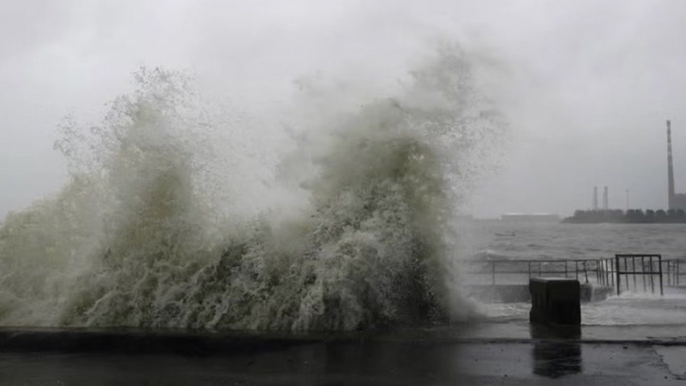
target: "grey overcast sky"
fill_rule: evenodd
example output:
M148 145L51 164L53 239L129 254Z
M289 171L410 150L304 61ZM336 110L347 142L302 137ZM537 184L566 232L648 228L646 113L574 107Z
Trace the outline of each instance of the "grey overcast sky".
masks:
M131 89L131 73L142 65L192 70L204 87L252 105L273 103L288 96L295 78L323 73L333 78L359 77L363 81L405 71L416 57L427 53L427 43L437 36L453 38L465 47L497 62L499 70L484 74L491 95L508 117L513 133L502 159L502 170L484 180L471 205L476 216L494 217L505 212L551 212L568 215L576 208L590 207L592 186L609 186L611 207L625 208L625 190L630 189L631 208L664 208L667 202L665 119L672 119L677 189L686 192L686 2L680 0L554 1L364 0L309 1L129 0L4 0L0 6L0 217L58 190L66 180L65 163L52 146L57 137L56 126L68 112L90 120L102 113L104 103Z

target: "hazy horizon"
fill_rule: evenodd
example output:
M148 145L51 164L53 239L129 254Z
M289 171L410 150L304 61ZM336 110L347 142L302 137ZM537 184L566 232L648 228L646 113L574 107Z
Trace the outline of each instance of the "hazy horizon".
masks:
M478 217L492 218L508 212L548 212L568 216L576 209L591 208L593 186L598 186L601 204L603 186L609 186L611 208L625 209L627 188L630 192L630 208L658 209L667 207L666 119L672 121L672 141L677 192L686 192L686 67L686 4L678 2L611 1L601 3L589 1L433 1L418 3L407 1L274 2L200 1L113 1L95 2L35 0L0 4L0 30L5 38L0 46L0 156L0 218L58 191L67 182L66 162L52 146L59 137L57 127L67 114L85 122L101 120L107 102L131 89L131 74L142 66L184 70L193 73L205 94L243 108L249 116L261 117L267 111L278 111L294 98L297 80L312 78L360 99L381 97L423 58L437 39L457 42L472 56L481 89L507 118L510 129L504 148L498 150L501 166L482 180L466 209Z

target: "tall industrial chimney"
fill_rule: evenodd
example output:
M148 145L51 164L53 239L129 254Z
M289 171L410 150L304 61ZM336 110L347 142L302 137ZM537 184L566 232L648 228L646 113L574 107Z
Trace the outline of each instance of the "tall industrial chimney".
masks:
M608 194L608 187L606 186L604 187L603 198L603 210L607 211L609 209Z
M675 194L674 175L672 155L671 136L671 124L670 120L667 120L667 133L668 155L668 209L674 209L675 201Z
M593 202L592 200L593 206L593 210L596 211L598 210L598 188L599 187L595 186L593 192Z

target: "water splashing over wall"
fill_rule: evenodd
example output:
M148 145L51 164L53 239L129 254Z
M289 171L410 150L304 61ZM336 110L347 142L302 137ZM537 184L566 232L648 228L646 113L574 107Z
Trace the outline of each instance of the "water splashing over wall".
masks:
M458 237L452 226L455 210L487 161L486 157L504 129L501 118L475 90L466 56L455 47L443 46L430 64L410 74L410 81L396 97L375 100L354 111L312 121L323 127L301 131L295 142L295 151L285 155L277 170L279 189L304 198L301 210L280 212L269 207L251 221L220 215L216 180L223 177L214 166L216 121L182 74L156 69L136 72L137 92L115 99L103 123L85 131L69 118L62 126L64 139L56 145L69 159L73 178L60 194L9 216L0 230L0 323L6 325L40 325L345 330L444 322L467 317L474 311L460 293L455 248ZM240 189L241 179L230 183Z

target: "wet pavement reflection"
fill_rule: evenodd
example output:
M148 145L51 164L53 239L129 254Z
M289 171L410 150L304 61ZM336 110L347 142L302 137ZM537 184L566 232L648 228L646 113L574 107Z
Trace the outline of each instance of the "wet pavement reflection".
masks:
M146 354L133 334L121 335L119 343L128 350L92 351L74 350L74 345L55 351L7 350L7 345L0 345L0 385L38 385L111 386L125 384L143 385L198 386L225 384L258 385L291 384L308 385L333 384L394 385L420 385L477 384L481 385L526 384L546 385L559 383L610 386L631 384L672 385L685 373L681 366L684 350L680 347L661 347L659 355L651 345L609 341L588 341L587 330L583 335L580 328L554 328L533 325L525 326L515 338L474 338L472 325L445 328L413 329L386 333L287 339L252 335L183 340L184 343L200 342L205 345L205 351L198 349L178 351L177 337L171 335L154 339L147 334L145 342L155 343L159 349L165 341L173 351L149 350ZM37 345L39 339L57 339L65 334L39 334L30 341ZM111 342L92 332L83 336L98 343ZM91 347L82 343L78 347Z
M533 343L532 351L533 363L533 373L539 375L551 378L558 378L567 375L581 373L583 369L582 354L582 348L579 340L581 337L581 329L579 326L559 327L555 327L531 324L530 328L531 336Z

